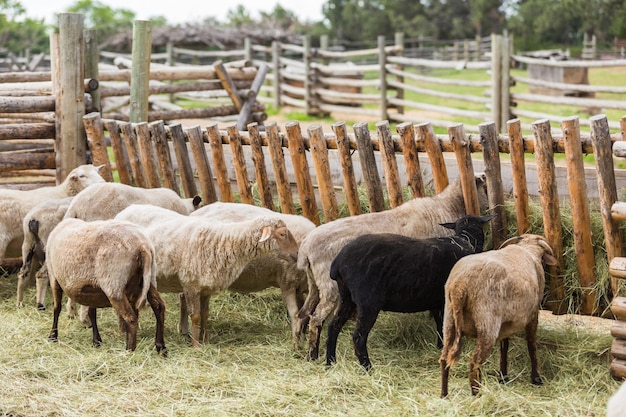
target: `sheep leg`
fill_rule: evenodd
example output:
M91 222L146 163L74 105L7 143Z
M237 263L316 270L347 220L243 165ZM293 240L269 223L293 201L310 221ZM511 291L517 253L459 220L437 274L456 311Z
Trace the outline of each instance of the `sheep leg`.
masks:
M188 314L187 304L183 293L180 293L179 296L180 309L179 326L178 325L179 330L179 334L189 335Z
M155 347L157 351L161 356L166 357L167 355L167 349L164 340L164 326L165 312L166 308L165 303L156 289L151 285L147 295L147 300L151 307L155 316L156 322L155 343Z
M310 317L309 326L309 353L308 358L311 360L316 360L319 355L319 346L322 326L327 317L331 314L338 304L338 294L327 290L320 293L320 299L319 303Z
M359 310L357 313L355 329L353 335L353 342L355 354L359 360L360 364L364 367L366 371L370 371L372 367L367 348L367 339L370 331L375 323L380 310L381 309L370 309L368 310Z
M336 348L338 336L346 322L353 316L356 306L351 299L344 299L343 296L338 309L333 319L329 322L326 354L326 362L328 366L337 361L336 360Z
M290 321L291 327L292 340L294 344L294 349L298 349L298 339L296 321L299 308L298 303L297 296L295 288L281 288L281 293L282 297L287 309Z
M112 306L117 312L119 316L123 321L126 335L126 349L133 352L136 348L136 344L138 325L138 311L134 308L126 297L124 297L118 300L109 298ZM92 319L92 324L95 328L95 322L93 322L94 316L91 315L91 308L89 309L90 315L90 319Z
M443 309L437 309L429 311L436 324L437 340L436 342L438 349L442 349L443 345Z
M309 283L308 288L308 294L303 304L298 313L296 324L296 335L298 340L301 340L304 336L305 329L309 326L311 315L318 305L320 301L319 292L316 285Z
M200 329L199 338L198 340L205 344L207 340L207 324L208 320L209 308L210 295L201 295L200 300Z
M440 360L441 376L441 392L440 397L443 398L447 397L448 393L448 382L449 376L450 366L448 366L447 362L443 355L442 356Z
M18 272L17 276L18 280L17 285L17 308L23 307L23 303L24 291L27 286L33 283L34 272L39 265L38 261L32 256L31 252L24 261L22 266Z
M496 341L496 336L492 336L488 332L482 331L477 331L477 342L470 359L469 372L469 378L472 395L476 395L478 394L481 381L481 366L485 361L489 355Z
M47 287L49 286L49 280L47 268L44 263L37 272L35 276L36 280L36 288L37 298L36 296L37 309L41 311L45 310L45 299Z
M194 293L188 289L183 291L191 319L191 342L192 346L197 347L201 347L200 336L201 312L201 308L200 293Z
M89 307L88 310L88 315L92 325L92 343L94 347L100 347L102 342L102 340L98 330L96 318L97 314L97 309L94 307Z
M52 328L49 335L48 340L56 342L58 341L58 323L59 317L62 307L62 303L63 289L53 280L51 280L51 290L53 298L53 321Z
M509 379L508 378L508 356L509 342L509 338L505 338L500 341L500 383L507 383Z
M529 354L531 365L531 383L535 385L542 385L543 383L542 379L539 372L537 353L537 338L536 338L538 323L538 311L534 317L527 325L525 330L526 334L527 346Z

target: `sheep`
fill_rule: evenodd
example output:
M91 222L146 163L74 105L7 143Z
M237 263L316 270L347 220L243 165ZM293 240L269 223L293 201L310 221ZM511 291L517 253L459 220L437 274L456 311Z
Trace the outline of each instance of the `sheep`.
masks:
M58 323L62 296L64 292L78 303L89 306L89 317L92 323L93 345L99 347L102 341L96 321L96 308L113 307L117 312L120 322L126 333L126 350L135 351L138 326L138 311L147 301L153 310L156 320L155 346L158 353L165 356L167 352L164 340L164 328L165 304L156 289L156 272L155 249L149 238L142 232L141 228L129 222L110 220L87 222L77 219L68 218L63 220L50 234L47 244L47 256L46 261L54 303L53 322L49 337L50 341L58 341Z
M289 262L279 257L273 256L267 256L251 261L228 289L232 291L243 293L257 292L272 287L280 288L282 297L287 307L292 329L292 339L296 342L296 329L295 324L297 312L302 305L307 287L306 274L297 268L296 262ZM214 220L236 222L248 220L258 217L274 217L282 219L294 237L298 245L306 235L316 227L314 223L301 215L285 214L275 212L269 209L248 204L214 202L193 212L190 216L200 216ZM182 333L188 333L187 314L181 310L181 322L179 328ZM181 299L181 309L184 305L184 299Z
M18 273L17 296L17 307L23 307L24 288L36 278L36 305L39 310L45 310L45 295L48 284L48 276L44 266L45 256L45 248L48 236L53 229L63 218L73 198L72 196L59 199L55 198L46 200L38 204L29 211L24 218L23 223L24 240L22 246L22 257L23 263Z
M14 190L4 189L0 190L0 258L17 257L21 256L21 247L24 237L22 222L27 213L36 205L47 199L74 196L89 186L106 181L100 176L99 172L103 166L81 165L71 171L63 182L56 186L45 187L29 190Z
M440 223L451 222L466 214L464 200L460 181L456 181L436 196L413 199L391 210L364 214L335 220L320 226L307 235L301 244L298 259L298 268L307 271L308 295L298 314L297 327L298 340L302 337L307 324L309 329L309 344L308 359L313 360L318 358L321 329L325 320L336 308L339 296L336 283L329 276L331 262L348 242L361 235L369 233L393 233L415 238L422 238L449 235L451 230L441 227ZM486 177L482 174L475 176L481 210L487 209Z
M485 238L482 226L494 216L465 216L452 223L443 223L442 226L455 231L455 236L420 239L389 233L361 235L342 248L331 264L330 278L337 282L340 298L338 310L328 326L326 360L328 366L336 361L336 350L337 338L347 320L356 315L356 325L353 335L354 351L361 365L368 371L372 368L367 349L367 339L380 311L411 313L429 310L435 320L438 334L437 343L441 348L442 315L444 304L444 285L453 266L462 257L482 251Z
M472 395L478 394L481 381L480 366L484 363L496 341L500 340L500 381L507 381L507 359L509 336L524 329L531 363L531 383L541 386L542 380L539 374L537 358L536 334L538 323L538 315L545 285L544 265L556 265L556 260L548 243L541 235L525 234L507 240L496 250L464 257L452 269L445 287L445 300L443 334L443 349L439 360L442 378L441 397L446 397L448 393L448 379L450 367L457 362L461 352L462 336L476 338L477 342L470 359L469 378Z
M123 184L106 182L108 183L99 184L94 188L78 194L66 212L66 218L77 218L87 221L111 219L122 210L132 204L151 204L167 208L182 214L188 214L201 206L201 200L199 196L183 199L173 190L166 188L158 188L146 189Z
M620 387L609 399L607 403L607 410L606 417L626 417L626 382L623 382Z
M261 217L239 223L230 223L210 221L200 217L185 216L167 209L150 205L131 205L118 214L115 218L121 220L127 220L142 226L155 245L157 269L157 285L160 292L182 292L189 310L192 325L191 342L193 346L200 346L200 342L205 340L209 300L211 296L229 288L250 262L257 258L272 254L286 258L296 259L298 246L293 236L287 228L284 221L275 217Z

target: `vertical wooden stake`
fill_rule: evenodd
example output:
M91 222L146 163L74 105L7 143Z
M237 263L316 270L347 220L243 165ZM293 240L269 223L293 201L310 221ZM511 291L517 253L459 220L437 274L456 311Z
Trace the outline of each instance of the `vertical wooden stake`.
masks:
M515 207L518 235L530 232L531 228L530 223L530 212L527 186L524 154L525 150L524 143L524 139L521 132L521 123L519 119L515 119L507 122L507 127L509 142L509 150L511 158L513 187L513 195L515 202Z

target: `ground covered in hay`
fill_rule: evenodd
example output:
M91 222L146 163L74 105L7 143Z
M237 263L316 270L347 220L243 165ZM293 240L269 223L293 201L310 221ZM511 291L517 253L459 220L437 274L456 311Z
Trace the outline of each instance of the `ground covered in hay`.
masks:
M349 325L340 335L337 365L327 368L323 360L308 363L291 346L288 320L279 292L269 290L259 294L245 295L226 293L211 300L209 343L200 349L189 348L185 338L177 334L178 304L174 294L167 294L166 341L169 351L169 358L160 358L153 349L154 318L149 308L141 312L138 348L134 353L127 353L112 310L99 310L99 323L104 345L98 349L91 347L91 331L83 328L77 320L68 320L64 313L60 321L59 344L47 341L52 319L51 307L41 313L34 308L34 289L27 293L25 308L15 308L16 276L0 277L0 415L23 416L231 416L235 415L262 416L324 415L329 416L457 416L604 416L607 399L620 386L608 374L608 351L612 340L605 325L587 325L586 321L570 317L556 319L548 313L541 316L539 334L539 356L545 385L537 388L529 383L529 366L524 339L516 338L511 342L510 365L511 382L503 386L497 382L498 356L495 349L484 367L484 385L481 397L471 397L466 375L469 352L474 343L466 343L461 362L451 370L450 398L439 399L440 379L433 321L427 314L409 315L382 313L370 337L369 347L374 369L369 375L361 369L352 351Z

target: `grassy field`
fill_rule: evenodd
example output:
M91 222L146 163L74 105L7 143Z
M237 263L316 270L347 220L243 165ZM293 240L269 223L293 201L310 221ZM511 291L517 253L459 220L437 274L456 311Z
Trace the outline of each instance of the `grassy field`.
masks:
M104 343L99 349L91 347L91 331L82 327L79 321L61 317L58 344L47 341L52 319L52 308L39 312L34 307L34 290L27 291L24 308L15 308L16 277L0 278L0 381L0 415L23 416L319 416L604 416L607 399L620 385L609 377L607 359L611 338L605 328L581 327L574 319L556 325L542 315L539 331L539 359L545 383L541 388L530 384L528 359L524 340L520 337L512 340L510 354L510 383L502 385L497 382L498 357L496 348L483 368L484 384L481 396L471 397L467 377L468 356L474 342L467 342L460 363L452 369L449 399L439 399L440 379L434 325L428 314L402 314L382 313L370 336L369 347L374 369L369 375L361 369L351 350L351 324L340 334L337 364L329 368L322 361L309 362L293 349L289 334L289 323L279 292L272 290L250 295L224 293L211 300L209 342L200 349L191 348L176 330L178 304L173 294L167 294L166 338L169 354L167 358L158 357L153 347L154 317L148 308L141 313L138 348L134 353L124 352L124 338L119 332L112 309L99 310L99 323Z

